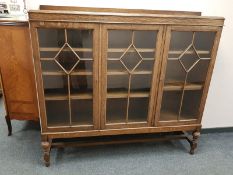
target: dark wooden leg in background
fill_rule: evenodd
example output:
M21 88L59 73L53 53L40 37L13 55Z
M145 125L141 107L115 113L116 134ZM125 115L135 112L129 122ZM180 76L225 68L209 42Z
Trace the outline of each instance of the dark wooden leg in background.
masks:
M12 134L12 128L11 121L8 115L6 115L5 118L7 124L8 130L8 136L11 136Z
M42 139L42 143L41 144L44 152L43 155L44 162L46 167L50 166L50 157L51 143L49 140L46 140Z
M190 150L190 154L193 155L195 151L195 150L197 147L198 140L200 136L200 132L198 131L194 131L192 134L193 137L191 142L190 143L191 149Z

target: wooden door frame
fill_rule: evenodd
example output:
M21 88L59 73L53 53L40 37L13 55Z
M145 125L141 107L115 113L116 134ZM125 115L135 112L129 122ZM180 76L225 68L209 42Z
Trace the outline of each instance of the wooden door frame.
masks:
M70 23L62 22L54 22L34 21L30 21L30 29L32 42L33 54L34 59L33 62L35 68L36 84L38 100L39 112L41 126L41 130L42 134L48 132L66 132L70 131L91 130L98 129L100 128L99 117L99 106L100 102L99 95L99 58L100 60L99 53L99 39L100 41L99 34L99 24L89 23L82 23L68 22ZM84 125L62 126L56 126L52 127L47 125L46 109L45 104L45 98L43 89L43 85L42 72L40 60L40 54L38 36L37 28L52 28L57 29L61 28L72 29L88 29L93 30L93 87L93 125Z
M152 126L154 113L154 108L156 101L157 93L157 89L159 80L158 79L160 70L161 56L162 51L163 35L164 26L162 25L147 25L127 24L102 24L101 29L101 43L102 41L101 50L101 64L100 70L101 70L100 74L101 78L101 106L100 111L101 129L112 129L127 128L144 127L148 127ZM157 31L157 37L155 51L156 54L155 57L156 58L154 64L151 84L151 88L149 98L148 114L146 122L137 122L121 123L117 123L107 124L106 121L106 116L107 84L107 65L108 33L107 31L112 29L121 30L136 30L153 31Z
M222 27L210 26L172 26L168 25L165 34L165 40L161 67L159 87L158 91L157 104L155 110L155 117L154 126L158 127L161 126L171 126L196 124L200 124L201 122L204 109L208 92L212 74L217 53L219 43L221 35L222 29ZM211 52L210 61L207 72L206 79L204 84L203 89L201 100L199 108L199 116L195 119L176 121L160 121L160 113L162 101L164 83L165 79L167 62L168 54L170 45L171 35L172 31L197 32L216 32L215 38L213 44Z

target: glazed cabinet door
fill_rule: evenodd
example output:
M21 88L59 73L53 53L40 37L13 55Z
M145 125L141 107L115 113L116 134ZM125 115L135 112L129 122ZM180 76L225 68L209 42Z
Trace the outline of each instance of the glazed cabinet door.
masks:
M44 24L32 23L32 39L39 41L32 47L38 48L38 53L34 54L37 73L37 79L40 104L42 125L44 130L51 131L59 131L82 130L95 129L99 128L98 111L98 62L97 50L98 48L99 26L94 24L70 23L51 23L53 22ZM40 92L41 88L44 90Z
M160 60L159 57L161 49L160 50L162 39L162 26L138 25L104 25L102 28L102 59L101 76L102 86L101 99L102 103L101 108L101 125L103 129L114 128L119 128L142 127L151 126L152 120L152 115L155 97L157 93L157 78Z
M221 29L217 27L186 27L179 26L175 27L169 27L167 28L161 75L160 80L158 101L157 105L155 125L168 125L191 124L200 123L204 107L209 85L217 50L221 32Z

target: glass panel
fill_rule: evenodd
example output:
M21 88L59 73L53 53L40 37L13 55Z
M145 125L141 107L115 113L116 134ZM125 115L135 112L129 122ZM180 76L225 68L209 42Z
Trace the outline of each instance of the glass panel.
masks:
M136 48L150 48L155 49L157 36L157 32L153 31L134 31L134 44ZM153 49L152 53L154 51Z
M126 122L126 118L127 104L127 99L123 98L119 98L121 99L107 99L107 106L106 110L107 109L106 113L107 117L106 119L107 123L119 123Z
M116 50L118 49L108 49L108 59L119 59L123 54L126 49L126 48L118 52L113 52Z
M150 91L152 74L154 63L155 52L157 33L156 31L145 31L139 30L135 31L127 30L108 30L108 42L107 79L107 93L108 91L107 100L107 122L122 122L126 123L128 117L128 122L134 122L147 121L147 113L149 102L149 98L148 98Z
M187 72L192 69L192 65L193 67L194 65L199 59L199 58L193 47L192 47L186 51L184 55L180 57L181 64L183 64L183 66Z
M132 38L132 31L126 30L109 30L108 33L108 48L128 48L131 43L132 39L131 36Z
M164 91L163 93L161 109L160 119L161 121L176 120L178 119L179 112L181 99L182 95L182 91Z
M107 79L107 91L110 92L114 92L121 91L121 92L123 91L127 93L128 91L128 82L129 84L128 80L129 82L128 77L130 76L126 75L111 75L113 76L108 76Z
M74 72L87 72L92 73L93 67L93 60L87 60L89 61L85 60L80 60L79 62L75 67L73 71Z
M148 60L150 61L144 60L140 63L140 65L134 70L137 71L148 71L152 74L154 64L154 60Z
M67 46L69 45L65 45L62 49L58 55L56 55L55 60L57 60L58 61L60 65L58 66L60 66L68 72L72 69L79 60L78 56L72 51L70 47Z
M41 28L36 31L38 31L40 50L40 57L43 58L53 58L55 57L57 53L60 49L65 43L65 30L63 29L49 29Z
M71 29L67 29L67 40L69 44L79 57L81 59L92 59L93 52L92 51L93 44L92 40L93 36L93 31L91 30L81 30Z
M65 30L63 29L53 29L49 28L49 29L44 28L40 28L36 31L38 31L39 41L40 48L41 47L57 47L61 48L64 45L65 41Z
M216 33L214 32L195 32L194 44L197 50L210 51L204 54L200 54L198 55L202 58L210 58L211 56L211 52L213 45Z
M171 51L176 50L180 50L184 51L192 42L193 32L181 32L176 31L172 32L172 34L170 44L170 49Z
M145 122L147 121L147 117L149 102L149 98L130 98L129 112L128 121L131 122Z
M41 65L42 71L47 72L54 72L55 71L60 72L64 72L60 66L53 60L47 60L49 61L45 60L47 61L41 61Z
M187 80L188 83L204 83L206 78L206 76L208 69L210 60L200 60L194 68L189 72Z
M180 32L174 31L172 33L170 47L167 64L164 89L162 101L160 121L175 120L186 120L197 119L199 116L199 108L201 101L202 96L203 88L208 70L210 61L211 53L215 37L215 32Z
M131 92L148 92L149 95L151 85L151 81L152 75L132 75L131 82Z
M86 49L84 50L88 50L84 52L85 51L79 51L81 52L78 51L76 52L80 59L83 60L91 60L93 56L93 52L92 51L88 51L90 49Z
M138 50L140 54L144 59L144 60L148 59L152 60L156 59L154 58L155 56L155 52L154 51L156 50L150 49L145 49L147 50L143 49L145 50L141 49L138 49Z
M68 100L52 100L50 101L46 101L46 106L47 122L48 126L65 126L69 125L69 110Z
M69 44L72 48L91 48L93 47L92 42L92 37L93 39L92 32L93 34L92 30L83 30L71 29L67 29L67 40Z
M61 49L59 48L57 48L56 51L40 51L40 57L41 59L46 58L54 58L59 50Z
M127 70L128 69L130 71L131 71L135 68L136 68L138 64L139 64L142 59L140 56L132 46L127 52L121 59L124 64Z
M182 120L193 119L197 119L199 116L199 108L201 100L202 94L202 90L199 90L195 91L185 91L184 96L182 108L181 115L180 119Z
M81 75L75 76L77 75L72 75L70 79L70 86L71 86L70 88L71 94L78 94L89 93L91 96L93 89L93 80L92 76Z
M68 97L68 85L67 76L65 75L54 76L52 75L44 75L43 78L43 82L45 97L53 95L53 96L60 95L67 95Z
M92 51L93 43L93 30L62 29L38 29L38 34L40 49L41 64L43 77L43 81L46 104L46 110L48 119L48 123L50 126L57 125L78 125L93 124L93 94L93 49ZM71 97L69 100L69 89ZM72 121L70 122L70 113ZM68 83L68 76L70 80Z
M178 60L169 60L167 61L166 74L165 79L165 83L179 82L183 82L185 81L185 77L186 73L184 69Z
M72 117L72 124L75 125L92 125L93 123L93 117L92 119L93 113L93 106L92 108L93 101L92 99L88 99L86 100L71 100L71 107L72 111L71 115Z
M126 71L125 68L120 61L117 60L115 61L116 60L112 61L108 60L107 64L108 70L108 71L112 72L110 71L119 71L117 72L122 71L120 72L125 71Z

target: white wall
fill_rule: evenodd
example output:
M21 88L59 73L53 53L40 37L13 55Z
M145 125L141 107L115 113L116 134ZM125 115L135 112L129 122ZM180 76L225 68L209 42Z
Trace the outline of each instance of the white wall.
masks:
M232 13L233 1L231 0L164 0L68 0L55 0L51 1L45 0L27 0L27 9L38 9L39 4L56 5L84 6L95 7L129 8L151 9L164 10L174 10L195 11L199 11L203 12L203 15L218 16L222 16L226 18L225 25L222 36L212 80L207 101L205 110L203 118L203 128L222 127L233 127L233 58L232 54L233 46L233 11Z

